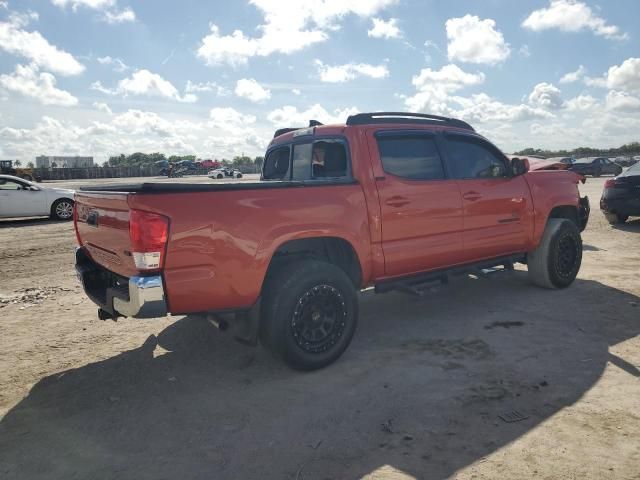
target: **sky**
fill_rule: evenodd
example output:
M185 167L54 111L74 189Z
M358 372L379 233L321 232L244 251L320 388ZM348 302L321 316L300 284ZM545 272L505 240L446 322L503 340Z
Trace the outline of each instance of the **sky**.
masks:
M0 0L0 157L30 162L38 155L91 155L100 163L111 155L160 152L170 155L194 154L203 159L262 155L277 127L306 126L311 118L326 123L343 123L351 113L374 111L413 111L463 118L507 153L527 147L556 149L583 146L612 147L640 139L640 1L521 0L295 0L235 0L221 1L172 0Z

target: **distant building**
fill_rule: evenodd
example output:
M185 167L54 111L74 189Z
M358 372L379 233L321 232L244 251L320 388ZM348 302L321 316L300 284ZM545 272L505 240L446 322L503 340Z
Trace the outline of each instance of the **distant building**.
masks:
M53 164L58 168L81 168L92 167L94 166L93 157L73 156L38 156L36 159L36 168L52 168Z

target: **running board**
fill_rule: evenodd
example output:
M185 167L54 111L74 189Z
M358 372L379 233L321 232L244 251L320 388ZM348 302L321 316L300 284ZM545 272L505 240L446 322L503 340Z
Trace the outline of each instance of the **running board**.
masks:
M476 263L463 266L400 278L381 282L375 285L375 293L384 293L395 290L415 296L422 297L426 296L441 285L447 285L451 276L467 275L477 278L487 279L498 273L510 272L514 270L514 263L522 261L525 256L510 256Z

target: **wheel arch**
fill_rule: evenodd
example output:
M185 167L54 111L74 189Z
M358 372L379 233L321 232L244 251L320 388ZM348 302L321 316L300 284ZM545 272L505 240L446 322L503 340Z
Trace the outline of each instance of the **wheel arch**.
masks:
M313 259L325 261L336 266L345 272L352 281L356 290L361 287L363 280L363 271L360 259L352 243L343 237L335 236L319 236L290 239L281 243L274 251L270 259L263 282L262 289L275 269L284 264L301 259Z
M579 230L581 229L580 219L578 207L574 205L560 205L552 208L547 218L547 222L553 218L567 219L575 223Z

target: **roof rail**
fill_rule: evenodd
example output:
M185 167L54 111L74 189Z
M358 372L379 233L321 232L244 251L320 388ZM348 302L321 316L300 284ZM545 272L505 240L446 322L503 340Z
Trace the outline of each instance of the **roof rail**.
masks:
M373 112L371 113L363 113L352 115L347 118L346 125L386 124L388 123L419 124L447 125L463 129L474 131L473 127L466 122L457 119L441 116L417 113L403 112Z
M281 128L276 130L274 134L273 138L275 138L279 136L290 132L295 131L304 127L295 127L291 128Z
M298 130L305 128L308 128L317 126L321 126L324 125L320 122L316 120L310 120L309 123L308 127L294 127L277 129L274 134L274 135L273 139L283 134Z

